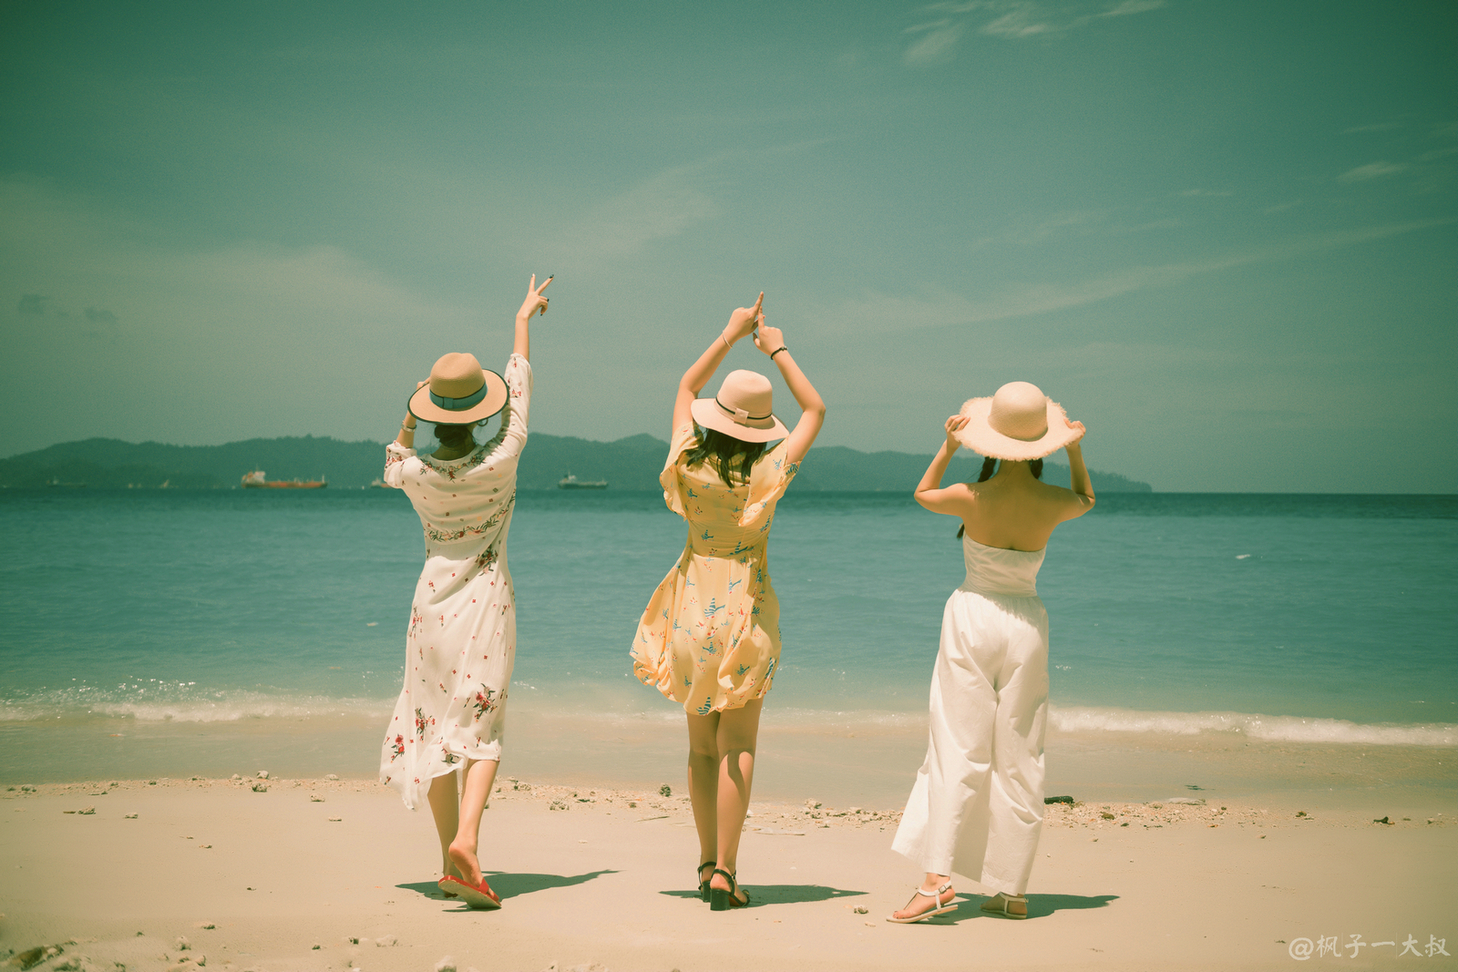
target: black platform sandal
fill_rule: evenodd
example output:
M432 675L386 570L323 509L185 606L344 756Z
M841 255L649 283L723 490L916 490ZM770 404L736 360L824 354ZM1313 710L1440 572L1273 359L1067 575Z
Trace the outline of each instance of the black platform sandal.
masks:
M710 879L706 879L702 877L702 871L706 868L716 869L716 861L711 860L700 864L695 875L699 878L698 884L700 897L702 901L706 902L710 901Z
M720 911L746 907L750 902L749 893L745 891L743 901L738 898L739 889L735 875L716 867L713 872L714 875L724 875L731 885L731 890L724 890L711 887L709 891L711 911Z

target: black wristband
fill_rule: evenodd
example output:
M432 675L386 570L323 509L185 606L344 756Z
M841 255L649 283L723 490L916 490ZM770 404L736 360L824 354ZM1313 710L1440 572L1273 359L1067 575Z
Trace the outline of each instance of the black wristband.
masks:
M773 352L769 355L771 362L775 356L780 353L788 350L787 346L782 346Z

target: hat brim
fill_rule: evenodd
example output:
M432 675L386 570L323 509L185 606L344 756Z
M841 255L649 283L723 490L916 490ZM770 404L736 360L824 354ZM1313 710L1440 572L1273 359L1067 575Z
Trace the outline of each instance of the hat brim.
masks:
M691 414L700 427L714 430L742 441L757 443L767 442L787 437L789 433L785 425L772 413L767 419L751 419L742 424L736 421L733 415L724 411L715 398L697 398L691 404Z
M490 418L502 410L508 400L508 389L504 379L493 371L481 369L486 391L485 397L478 403L467 410L453 411L438 406L430 399L430 389L428 383L420 388L408 399L408 411L418 419L436 424L472 424Z
M984 457L1013 461L1022 461L1044 458L1078 439L1080 434L1068 425L1066 412L1062 406L1048 399L1047 404L1047 432L1037 440L1021 440L1004 435L992 429L988 422L993 400L991 396L967 400L958 412L971 420L956 436L961 443Z

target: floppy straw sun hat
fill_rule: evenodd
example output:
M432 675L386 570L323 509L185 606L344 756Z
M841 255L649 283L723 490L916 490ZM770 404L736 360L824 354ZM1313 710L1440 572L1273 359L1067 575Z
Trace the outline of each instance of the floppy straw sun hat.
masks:
M1016 381L1005 384L991 397L973 398L965 402L958 414L971 419L956 436L962 443L984 457L1017 461L1044 458L1079 438L1079 433L1068 426L1066 414L1062 406L1052 401L1036 386L1028 382Z
M504 379L494 372L482 368L473 354L452 352L442 356L432 367L428 383L417 390L409 399L408 409L417 419L438 424L470 424L487 419L499 412L506 404L508 392Z
M772 412L772 387L768 378L755 372L737 369L725 377L716 397L695 399L690 406L693 418L702 427L720 432L742 441L759 443L787 437L789 431Z

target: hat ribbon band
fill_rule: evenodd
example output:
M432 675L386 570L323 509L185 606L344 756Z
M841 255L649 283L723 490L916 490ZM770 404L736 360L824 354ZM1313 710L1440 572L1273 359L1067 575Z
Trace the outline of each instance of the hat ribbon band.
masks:
M749 416L747 410L727 407L715 397L716 404L725 412L732 417L733 421L737 424L745 425L750 421L762 421L772 418L772 413L768 413L763 416Z
M430 399L438 407L451 411L465 411L480 403L486 397L487 387L483 382L482 387L474 393L465 397L453 398L438 395L432 391L428 394Z

